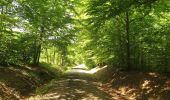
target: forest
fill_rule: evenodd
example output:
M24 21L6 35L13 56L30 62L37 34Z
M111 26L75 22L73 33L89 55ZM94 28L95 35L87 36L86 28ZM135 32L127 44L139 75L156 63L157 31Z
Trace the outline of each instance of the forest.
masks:
M40 76L42 75L39 69L42 67L43 71L48 70L52 73L55 70L60 70L58 73L65 71L79 65L84 64L89 70L98 67L108 66L110 72L115 72L116 69L129 73L133 71L140 72L150 72L169 75L170 71L170 0L0 0L0 76L0 83L7 81L1 77L10 73L4 73L6 68L23 69L28 68L25 66L31 66L32 69L36 68L40 74ZM168 83L168 91L167 96L170 96L170 81L167 75L169 81ZM111 100L107 98L101 99L88 99L91 100ZM131 100L133 99L116 99L119 100ZM155 100L169 100L167 99L152 99ZM53 73L51 78L55 76ZM0 100L1 98L1 90L0 92ZM143 98L141 100L148 100ZM74 100L80 100L71 98ZM61 77L60 75L56 77Z

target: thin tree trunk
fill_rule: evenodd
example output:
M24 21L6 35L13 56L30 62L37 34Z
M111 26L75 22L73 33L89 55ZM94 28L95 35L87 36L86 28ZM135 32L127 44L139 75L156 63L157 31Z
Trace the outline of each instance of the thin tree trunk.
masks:
M41 44L39 44L37 54L37 59L36 63L38 66L40 58L41 54Z
M43 35L45 31L43 26L41 26L40 41L38 48L38 53L37 60L37 64L39 64L40 59L41 55L41 51L42 43L41 44L43 36Z
M37 41L35 39L34 47L34 51L33 60L33 64L36 65L37 61L36 63L37 59Z
M39 37L40 40L39 39L37 44L37 41L35 42L35 53L34 53L33 64L38 65L39 64L40 56L41 56L41 47L42 47L42 44L41 41L42 41L43 33L44 33L44 27L41 27L41 32ZM37 45L38 44L38 45Z
M45 49L46 53L46 62L49 63L49 58L48 53L48 49L47 48Z
M126 55L127 59L126 57L127 65L127 69L130 69L131 65L131 64L130 60L131 62L130 57L130 34L129 27L130 23L129 18L129 12L128 11L125 13L126 17L126 41L127 45L126 43L127 50L126 54L127 52L127 57Z
M53 64L55 64L55 60L56 52L55 46L54 48L53 59Z

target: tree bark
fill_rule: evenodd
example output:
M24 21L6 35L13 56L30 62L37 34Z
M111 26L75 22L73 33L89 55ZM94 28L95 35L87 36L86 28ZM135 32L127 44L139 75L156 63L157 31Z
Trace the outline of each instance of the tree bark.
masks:
M55 59L56 54L56 50L54 46L53 58L53 64L55 64L55 61L56 57Z
M49 59L48 50L47 48L45 49L46 53L46 62L49 63Z
M129 70L131 66L131 64L130 60L131 62L130 57L130 26L129 28L130 24L129 17L129 12L128 11L125 13L126 17L125 24L126 22L125 26L126 24L125 28L126 26L126 41L127 45L126 43L127 52L125 53L127 53L126 57L128 58L126 58L127 66L128 71Z
M40 56L41 56L41 47L42 47L42 43L41 42L42 42L43 34L44 33L44 27L41 27L41 32L39 37L39 39L37 44L37 41L35 42L35 53L34 53L33 63L34 65L38 65L39 64ZM38 44L38 45L37 45Z

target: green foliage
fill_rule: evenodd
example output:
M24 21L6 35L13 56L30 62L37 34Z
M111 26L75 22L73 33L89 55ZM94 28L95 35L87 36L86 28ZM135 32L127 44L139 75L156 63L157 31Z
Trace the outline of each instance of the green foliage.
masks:
M50 88L51 90L51 87L54 83L56 81L52 80L51 82L46 85L42 88L40 88L36 90L36 94L40 96L48 92L49 90ZM36 98L31 97L33 98L30 98L30 100L34 100ZM56 79L55 78L55 80L56 80Z
M97 65L110 65L130 69L162 71L170 71L170 53L169 51L170 47L169 43L170 23L170 1L168 0L96 0L69 0L65 1L61 0L1 0L0 3L0 57L0 64L37 64L41 61L53 64L57 66L70 66L85 63L88 67L93 67Z
M69 60L66 60L67 56L67 47L70 43L73 36L73 25L71 24L72 20L71 15L68 8L71 3L71 2L67 1L57 0L16 0L17 1L13 0L4 1L1 0L0 5L1 5L0 12L0 48L0 57L4 59L0 59L0 64L38 64L41 57L41 54L43 54L42 50L45 48L52 48L48 46L51 46L55 48L61 57L59 58L64 60L63 61L61 65L63 65Z
M118 0L114 0L112 1L108 0L102 1L104 0L94 0L90 1L86 1L88 5L84 7L86 7L86 16L88 19L88 21L84 21L85 24L81 23L79 29L82 30L77 33L78 39L77 47L78 57L82 60L81 63L85 63L91 66L98 65L103 65L107 64L108 65L131 69L143 70L166 71L170 71L169 68L170 68L169 59L170 58L168 49L170 49L168 40L169 38L169 20L170 2L166 0L124 0L126 1ZM81 20L83 21L83 17Z

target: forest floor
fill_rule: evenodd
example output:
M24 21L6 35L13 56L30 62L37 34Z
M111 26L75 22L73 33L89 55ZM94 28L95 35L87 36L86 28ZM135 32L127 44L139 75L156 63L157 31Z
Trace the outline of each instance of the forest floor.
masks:
M35 93L37 87L39 87L49 82L53 79L57 77L55 74L45 68L37 66L7 66L9 67L4 66L0 66L0 100L22 100L30 96Z
M169 77L165 75L161 75L157 73L135 72L137 71L131 72L127 72L118 70L118 69L112 70L108 67L105 67L101 68L96 68L89 71L87 71L83 69L76 69L76 68L67 72L62 78L58 80L58 79L54 80L48 84L40 88L39 87L38 93L39 95L29 98L29 100L169 100L170 96L170 79ZM101 80L105 80L102 83Z
M81 67L77 68L75 67L67 72L62 76L57 76L53 73L46 69L41 67L30 66L18 67L14 67L0 67L0 100L169 100L170 96L170 76L162 74L153 72L149 72L127 71L123 71L119 69L105 66L103 67L98 67L91 70L85 70L86 68Z
M95 79L90 78L88 73L85 72L89 72L88 71L81 69L75 69L68 71L62 78L58 80L59 79L54 80L49 84L45 86L40 88L39 92L42 94L35 97L29 98L29 100L112 100L112 96L99 89L98 88L94 83L95 81L96 83Z

